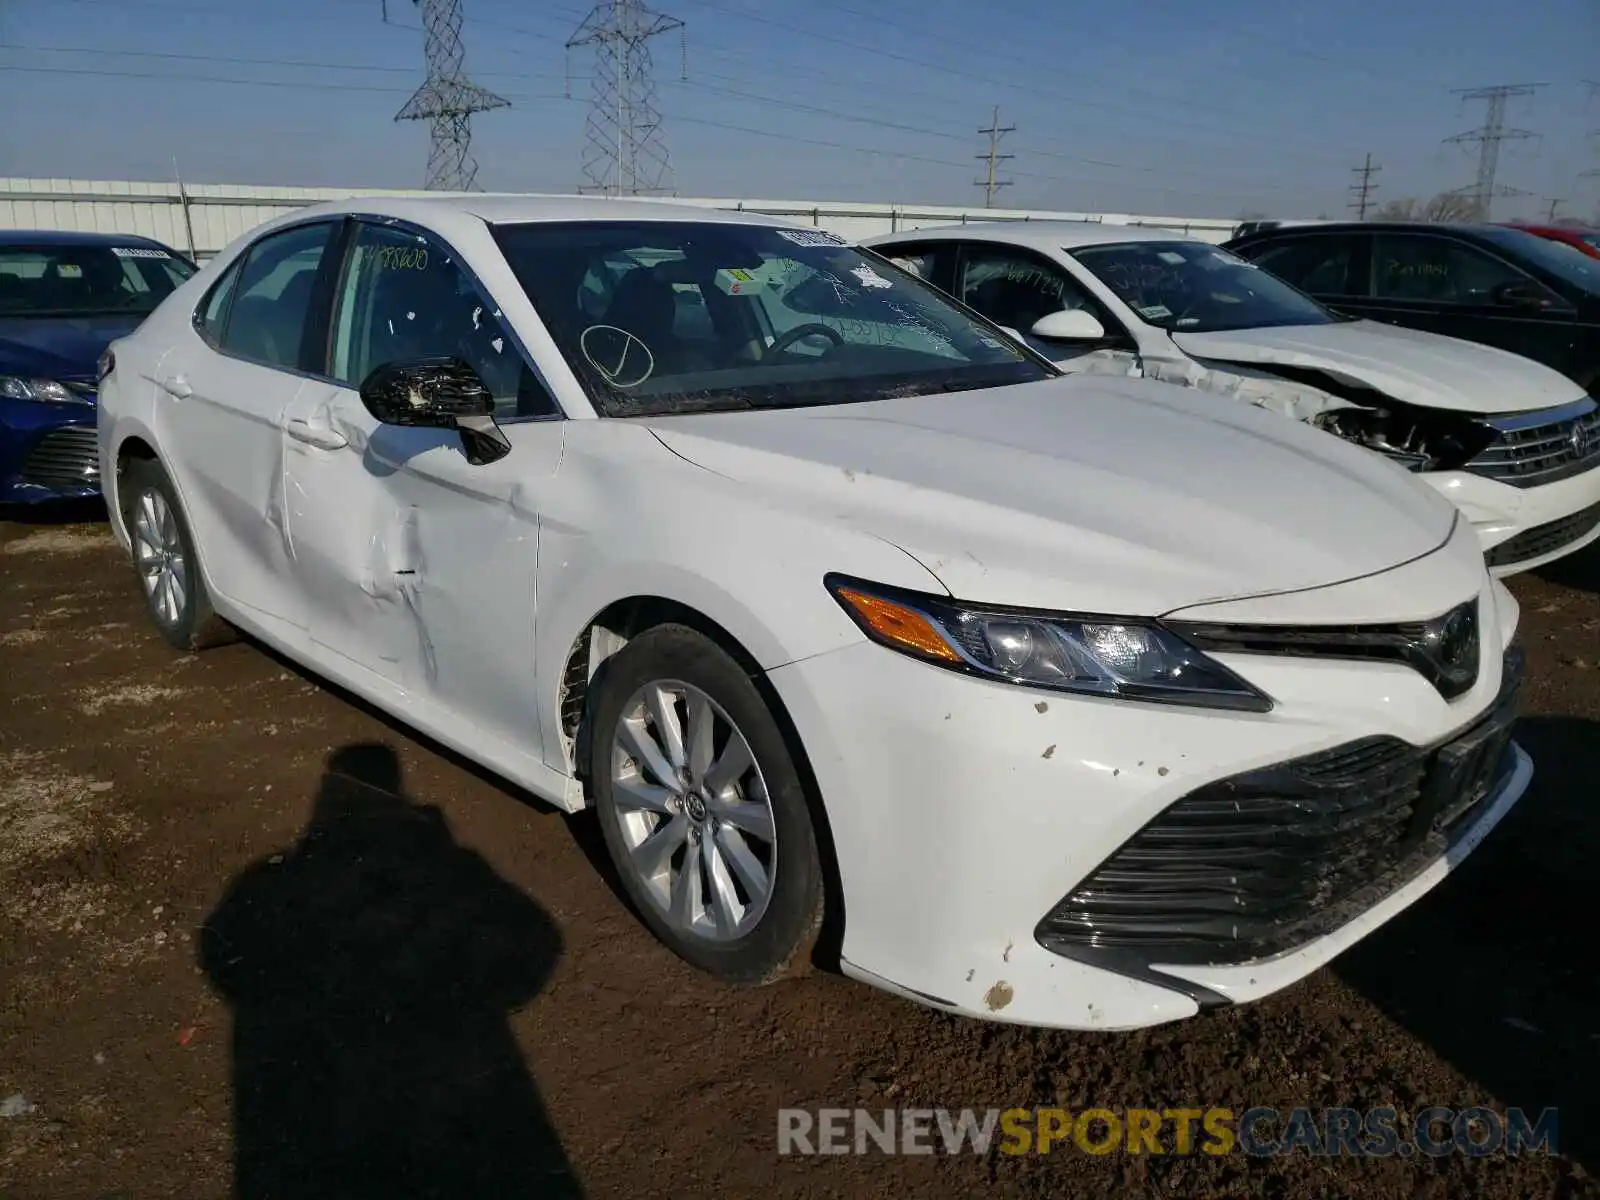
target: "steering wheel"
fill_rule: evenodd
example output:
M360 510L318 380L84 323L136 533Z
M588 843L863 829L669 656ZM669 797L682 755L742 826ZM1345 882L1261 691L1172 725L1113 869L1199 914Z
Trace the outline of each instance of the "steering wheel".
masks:
M818 323L807 323L795 327L778 336L762 355L761 363L766 365L798 341L806 337L820 334L830 339L833 344L829 350L840 347L845 343L839 332L828 326Z

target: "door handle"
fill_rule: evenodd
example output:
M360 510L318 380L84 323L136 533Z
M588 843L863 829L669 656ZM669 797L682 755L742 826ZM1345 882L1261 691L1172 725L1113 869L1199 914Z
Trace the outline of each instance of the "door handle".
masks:
M323 427L314 426L303 420L298 418L289 420L285 430L291 438L314 447L325 450L338 450L349 445L348 439L337 431Z
M192 388L182 374L165 377L159 385L172 396L181 399L187 398L192 395Z

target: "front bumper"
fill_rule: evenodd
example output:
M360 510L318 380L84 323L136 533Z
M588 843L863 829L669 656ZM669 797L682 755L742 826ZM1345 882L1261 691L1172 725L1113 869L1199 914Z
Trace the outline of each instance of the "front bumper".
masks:
M1123 848L1187 797L1236 777L1373 738L1396 737L1414 747L1433 747L1479 725L1502 692L1503 631L1515 618L1499 612L1501 588L1484 588L1483 670L1469 693L1448 702L1408 666L1219 655L1228 666L1272 695L1277 706L1267 714L1226 713L1059 695L956 676L864 643L779 668L769 673L803 740L827 808L844 894L845 973L947 1010L987 1019L1064 1028L1128 1029L1185 1018L1209 1004L1260 998L1306 975L1418 898L1453 868L1521 796L1533 772L1528 757L1512 745L1474 808L1395 872L1350 891L1331 923L1309 925L1289 948L1261 947L1245 962L1225 947L1187 956L1169 952L1067 956L1042 944L1041 923Z
M1525 489L1465 471L1431 472L1420 476L1459 507L1477 532L1492 574L1499 577L1520 573L1567 556L1600 539L1600 466L1581 474Z
M0 504L25 504L97 497L100 493L100 469L96 431L97 409L90 404L50 404L0 399Z

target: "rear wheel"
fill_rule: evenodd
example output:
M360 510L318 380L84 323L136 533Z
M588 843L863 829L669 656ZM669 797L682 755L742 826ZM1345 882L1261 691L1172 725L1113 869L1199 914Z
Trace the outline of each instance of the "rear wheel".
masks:
M806 964L822 921L823 881L816 838L804 789L781 730L760 693L737 662L711 640L682 625L663 625L642 633L607 661L596 700L590 748L590 773L607 849L629 897L653 933L685 960L732 983L765 983Z
M125 467L119 492L124 520L132 545L133 559L148 614L163 638L179 649L198 650L233 640L236 631L214 613L202 579L192 537L171 483L158 462L138 458Z

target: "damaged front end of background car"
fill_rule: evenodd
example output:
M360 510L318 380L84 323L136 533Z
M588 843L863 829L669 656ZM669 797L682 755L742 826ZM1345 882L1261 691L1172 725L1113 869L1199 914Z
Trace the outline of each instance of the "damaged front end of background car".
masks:
M1180 361L1145 361L1143 373L1149 377L1235 398L1309 424L1382 454L1413 472L1460 469L1488 447L1498 435L1495 429L1471 415L1399 401L1365 385L1315 367L1294 367L1275 364L1270 372L1235 363L1187 359Z

